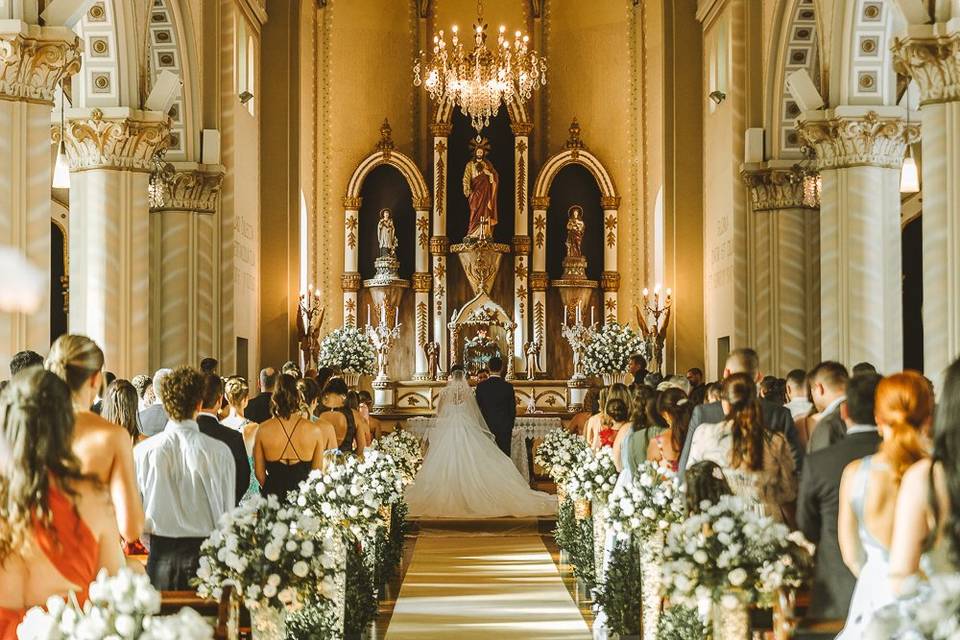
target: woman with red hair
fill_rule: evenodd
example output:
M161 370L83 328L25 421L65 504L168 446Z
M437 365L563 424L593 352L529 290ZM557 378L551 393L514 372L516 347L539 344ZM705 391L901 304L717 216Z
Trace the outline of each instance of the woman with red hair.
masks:
M888 581L889 552L893 531L897 499L903 477L911 465L929 456L930 444L927 435L932 419L934 397L925 378L916 372L908 371L884 378L877 387L875 405L876 422L883 441L877 454L850 463L845 469L841 480L838 531L841 553L845 563L857 579L845 627L837 640L849 640L862 637L867 624L877 610L893 601L894 595Z

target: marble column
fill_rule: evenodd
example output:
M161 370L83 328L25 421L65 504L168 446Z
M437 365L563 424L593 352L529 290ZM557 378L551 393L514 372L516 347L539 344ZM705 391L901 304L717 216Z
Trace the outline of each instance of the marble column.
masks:
M510 126L514 134L515 164L515 218L513 243L514 255L514 298L513 321L517 326L514 335L513 351L515 372L523 372L527 369L524 354L524 344L529 341L528 311L529 307L529 264L530 246L528 209L529 189L529 136L532 130L532 123L515 123Z
M100 109L72 109L67 111L63 135L71 171L69 238L71 295L69 315L70 331L92 337L104 350L107 368L123 378L149 371L151 302L150 289L148 178L154 155L168 145L169 117L165 114L122 107ZM54 129L54 140L59 141L61 132L58 124Z
M360 324L358 320L358 294L360 286L360 276L358 266L358 251L359 211L363 199L359 197L348 197L344 198L345 218L344 241L344 271L341 279L343 298L343 326L356 326Z
M547 366L547 345L546 322L547 302L546 298L549 280L546 270L546 246L547 212L550 200L548 196L534 196L531 200L531 205L533 209L533 246L530 273L529 288L532 293L531 305L533 340L539 344L539 361L544 368Z
M151 371L163 366L172 367L188 363L197 363L204 357L220 358L219 332L221 307L219 281L221 260L218 223L216 215L224 173L223 166L200 165L196 163L172 163L174 173L160 180L163 187L161 196L152 196L150 209L152 321L150 363Z
M960 353L960 276L960 198L960 29L958 25L942 23L928 25L911 25L908 38L893 44L894 64L898 72L913 78L920 90L920 107L923 131L922 144L923 245L923 306L924 368L939 390L944 371Z
M748 298L751 302L750 317L750 343L758 352L766 372L782 377L793 369L810 370L820 359L819 213L817 207L804 202L803 174L792 168L789 162L774 162L744 165L741 176L749 192L753 218L748 226L751 262L749 267Z
M51 186L53 165L50 142L50 121L56 87L78 71L81 67L79 38L70 29L63 27L42 27L15 20L3 20L0 24L0 158L0 245L11 247L21 254L42 273L49 274L51 261ZM0 358L6 358L23 349L46 353L50 343L50 305L63 303L49 300L49 285L45 280L40 305L34 314L0 313Z
M432 256L433 290L433 341L439 344L439 359L438 368L445 372L449 366L449 351L447 331L448 309L447 286L447 255L449 251L449 240L446 234L446 216L448 168L448 139L453 127L450 123L435 123L430 126L433 137L433 159L434 181L433 208L433 235L430 242L430 252Z
M618 321L618 295L620 284L618 261L618 212L620 204L620 196L605 196L600 199L603 211L604 261L601 283L603 291L603 311L601 315L605 323Z
M416 213L415 230L416 234L415 257L415 271L413 277L415 320L414 343L415 364L413 380L427 380L428 364L424 346L429 342L430 324L430 305L429 298L432 281L432 277L430 273L430 254L429 250L430 228L430 203L428 198L423 201L414 203Z
M861 361L871 362L881 371L896 371L902 369L903 349L901 240L899 183L901 165L907 145L919 137L919 124L905 124L905 110L898 107L840 106L830 110L805 112L796 123L802 137L815 151L822 181L820 225L821 253L821 356L851 366Z

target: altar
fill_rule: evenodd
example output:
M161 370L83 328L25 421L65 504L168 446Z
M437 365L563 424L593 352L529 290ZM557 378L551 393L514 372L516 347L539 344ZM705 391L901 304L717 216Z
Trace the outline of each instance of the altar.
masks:
M511 458L520 473L529 485L531 478L527 449L527 443L535 439L544 437L551 431L562 428L561 418L554 416L517 416L511 437ZM416 435L424 446L428 443L430 431L435 425L436 417L415 417L407 420L406 430Z

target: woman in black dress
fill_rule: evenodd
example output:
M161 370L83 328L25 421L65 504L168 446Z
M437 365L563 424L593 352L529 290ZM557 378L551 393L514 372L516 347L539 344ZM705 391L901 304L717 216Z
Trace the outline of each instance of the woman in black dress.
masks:
M347 406L348 387L342 378L331 378L324 389L322 397L322 404L329 409L320 416L333 424L337 435L338 447L342 453L351 453L361 456L368 440L366 424L359 412Z

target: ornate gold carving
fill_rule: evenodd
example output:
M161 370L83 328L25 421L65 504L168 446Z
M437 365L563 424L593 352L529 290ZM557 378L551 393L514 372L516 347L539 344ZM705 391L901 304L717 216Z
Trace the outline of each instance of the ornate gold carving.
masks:
M741 171L741 178L749 190L752 207L754 212L805 208L809 208L804 201L803 173L795 168L761 168Z
M873 166L900 169L907 144L915 142L920 137L920 126L916 123L907 124L900 117L881 117L873 110L862 116L842 116L811 119L801 118L798 122L798 130L801 136L816 152L818 166L821 170L861 166Z
M615 247L617 242L617 215L611 211L604 219L605 237L607 247Z
M531 204L534 210L540 210L544 211L548 209L550 202L549 196L535 196L531 198Z
M521 315L525 314L526 304L526 299L528 292L527 288L522 284L515 290L515 295L518 305L518 310Z
M531 244L531 238L528 236L514 236L512 242L514 253L519 256L530 254Z
M450 242L448 237L444 236L434 236L430 238L430 253L434 255L444 256L449 252Z
M446 200L445 196L446 182L445 164L446 152L447 147L443 140L438 140L435 146L436 157L435 170L435 183L434 187L435 191L434 201L436 206L436 212L439 219L443 220L445 214L444 209Z
M343 205L345 209L350 210L358 211L361 207L362 203L362 197L356 197L346 196L343 201Z
M358 218L356 215L348 214L345 219L345 228L347 232L346 240L348 248L353 249L357 247L357 240Z
M533 127L533 123L521 122L517 122L515 123L511 122L511 130L515 136L522 137L529 136L532 131Z
M565 144L565 148L572 151L571 156L575 160L579 157L579 151L585 149L585 146L582 140L581 133L581 127L576 117L575 116L569 127L568 132L569 133L567 142Z
M539 300L534 303L534 327L535 341L541 345L541 349L543 349L544 343L543 339L545 332L545 311L543 302Z
M358 292L361 284L361 275L357 272L348 272L341 275L341 286L343 291L346 292L353 293Z
M452 133L452 123L432 123L429 128L434 138L446 138Z
M163 205L150 210L155 212L164 211L192 211L202 213L215 213L224 175L222 168L211 171L207 171L200 169L179 171L175 171L165 183L166 190Z
M921 93L921 104L955 101L960 100L960 31L942 35L934 35L932 27L925 27L931 30L928 37L913 35L904 39L896 38L892 46L894 69L899 73L909 77L916 81Z
M10 99L53 103L55 90L59 83L78 72L81 68L80 39L67 28L35 26L21 24L18 32L0 33L0 97Z
M413 206L416 211L429 211L431 204L431 199L429 196L425 196L421 198L413 197L412 200Z
M545 292L549 287L549 278L546 272L535 271L530 274L530 290L536 292Z
M620 196L601 196L601 207L605 210L615 210L619 209L621 200Z
M415 224L417 232L417 246L423 250L428 250L429 238L429 219L425 216L418 216Z
M416 293L428 293L431 289L433 279L433 275L428 272L417 272L412 274L412 282L413 288Z
M525 257L526 256L518 254L516 258L515 271L515 278L522 281L527 279L528 275L528 270Z
M616 271L604 271L601 276L601 286L604 292L615 292L619 291L620 285L620 273Z
M89 118L69 120L65 126L65 136L59 125L52 126L52 138L55 143L63 136L71 170L103 169L151 171L153 155L169 147L170 118L165 116L160 119L149 118L148 112L124 110L130 117L106 118L100 109L93 109Z
M376 150L380 151L385 159L389 159L391 152L395 149L395 145L392 139L392 128L387 119L386 118L380 128L380 134L381 138L376 146Z
M546 216L542 213L537 213L534 218L534 234L535 244L538 249L542 249L545 245Z
M526 211L527 179L527 161L526 156L527 146L524 140L519 140L515 148L518 153L517 160L515 187L516 207L516 211L521 212Z
M417 305L416 314L417 343L421 347L427 343L428 339L428 304L422 301Z

